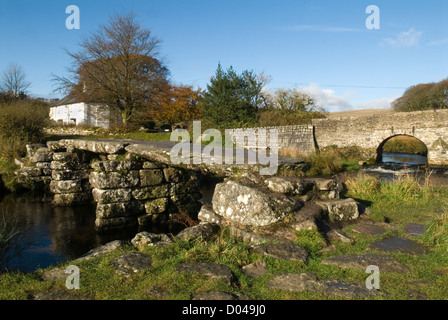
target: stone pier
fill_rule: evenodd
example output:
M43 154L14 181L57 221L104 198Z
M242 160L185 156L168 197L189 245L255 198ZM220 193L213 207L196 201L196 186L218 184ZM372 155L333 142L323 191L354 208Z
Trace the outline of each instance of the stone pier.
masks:
M166 154L168 148L151 148L148 144L117 140L68 140L51 141L44 145L31 145L27 146L29 166L25 166L16 172L18 183L28 186L39 184L37 188L44 188L53 195L53 205L58 206L74 206L84 203L96 203L96 219L95 224L98 230L104 231L129 228L135 226L171 222L177 213L195 219L201 207L199 187L199 174L196 170L172 166Z

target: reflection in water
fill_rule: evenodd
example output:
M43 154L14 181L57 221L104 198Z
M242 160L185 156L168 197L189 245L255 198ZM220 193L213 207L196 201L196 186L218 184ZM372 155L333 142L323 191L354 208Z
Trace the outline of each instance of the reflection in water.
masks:
M409 154L387 153L383 153L382 158L382 162L385 163L394 163L412 165L425 165L427 162L427 156Z
M91 205L68 208L56 208L44 199L31 196L20 196L8 195L0 204L0 210L3 214L16 216L18 223L18 228L22 231L16 245L8 255L7 261L0 261L0 268L10 270L33 271L39 268L44 268L66 260L78 257L91 249L101 244L101 240L94 228L95 208Z
M169 233L176 234L185 227L177 224L150 226L142 228L106 233L98 233L95 228L94 223L96 217L95 204L81 205L74 207L52 207L50 198L33 195L9 195L0 201L0 213L17 218L19 228L22 232L15 242L15 246L5 255L0 255L0 270L32 272L40 268L46 268L68 260L77 258L94 248L114 240L130 240L137 232L146 231L157 233Z

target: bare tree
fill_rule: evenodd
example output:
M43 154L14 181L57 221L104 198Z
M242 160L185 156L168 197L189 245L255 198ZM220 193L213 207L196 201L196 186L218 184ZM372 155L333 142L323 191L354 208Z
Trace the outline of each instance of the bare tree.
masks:
M103 103L120 110L123 122L127 123L130 119L134 110L145 107L151 104L162 89L168 82L168 70L157 57L160 40L154 37L149 29L144 28L137 22L134 13L113 15L107 25L102 26L89 37L85 38L80 44L81 50L75 53L67 52L72 59L72 65L68 70L70 77L63 77L55 76L54 79L58 85L58 89L87 102Z
M23 67L15 63L11 63L1 74L0 81L0 91L12 94L17 99L21 94L25 94L29 87L30 87L30 83L26 79L25 72Z

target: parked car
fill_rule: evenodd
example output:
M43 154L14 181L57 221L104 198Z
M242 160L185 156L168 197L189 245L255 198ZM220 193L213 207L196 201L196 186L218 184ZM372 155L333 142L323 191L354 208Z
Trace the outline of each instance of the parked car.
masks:
M160 132L171 132L172 130L172 129L171 125L167 124L163 124L165 125L161 125L160 128Z

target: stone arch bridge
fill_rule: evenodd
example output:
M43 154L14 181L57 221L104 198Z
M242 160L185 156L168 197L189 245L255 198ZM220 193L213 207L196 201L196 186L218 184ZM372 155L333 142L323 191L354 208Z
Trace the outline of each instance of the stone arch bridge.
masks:
M377 160L381 160L382 148L386 141L395 136L404 135L415 137L426 145L428 152L427 156L429 164L437 165L448 164L448 110L428 110L430 111L406 112L396 112L392 111L366 116L358 116L321 119L314 119L312 125L302 126L269 127L265 129L278 129L278 140L280 149L294 149L303 154L308 154L321 148L335 145L339 147L359 146L363 148L376 150ZM234 129L233 134L241 133L241 129ZM246 146L250 147L250 140Z

